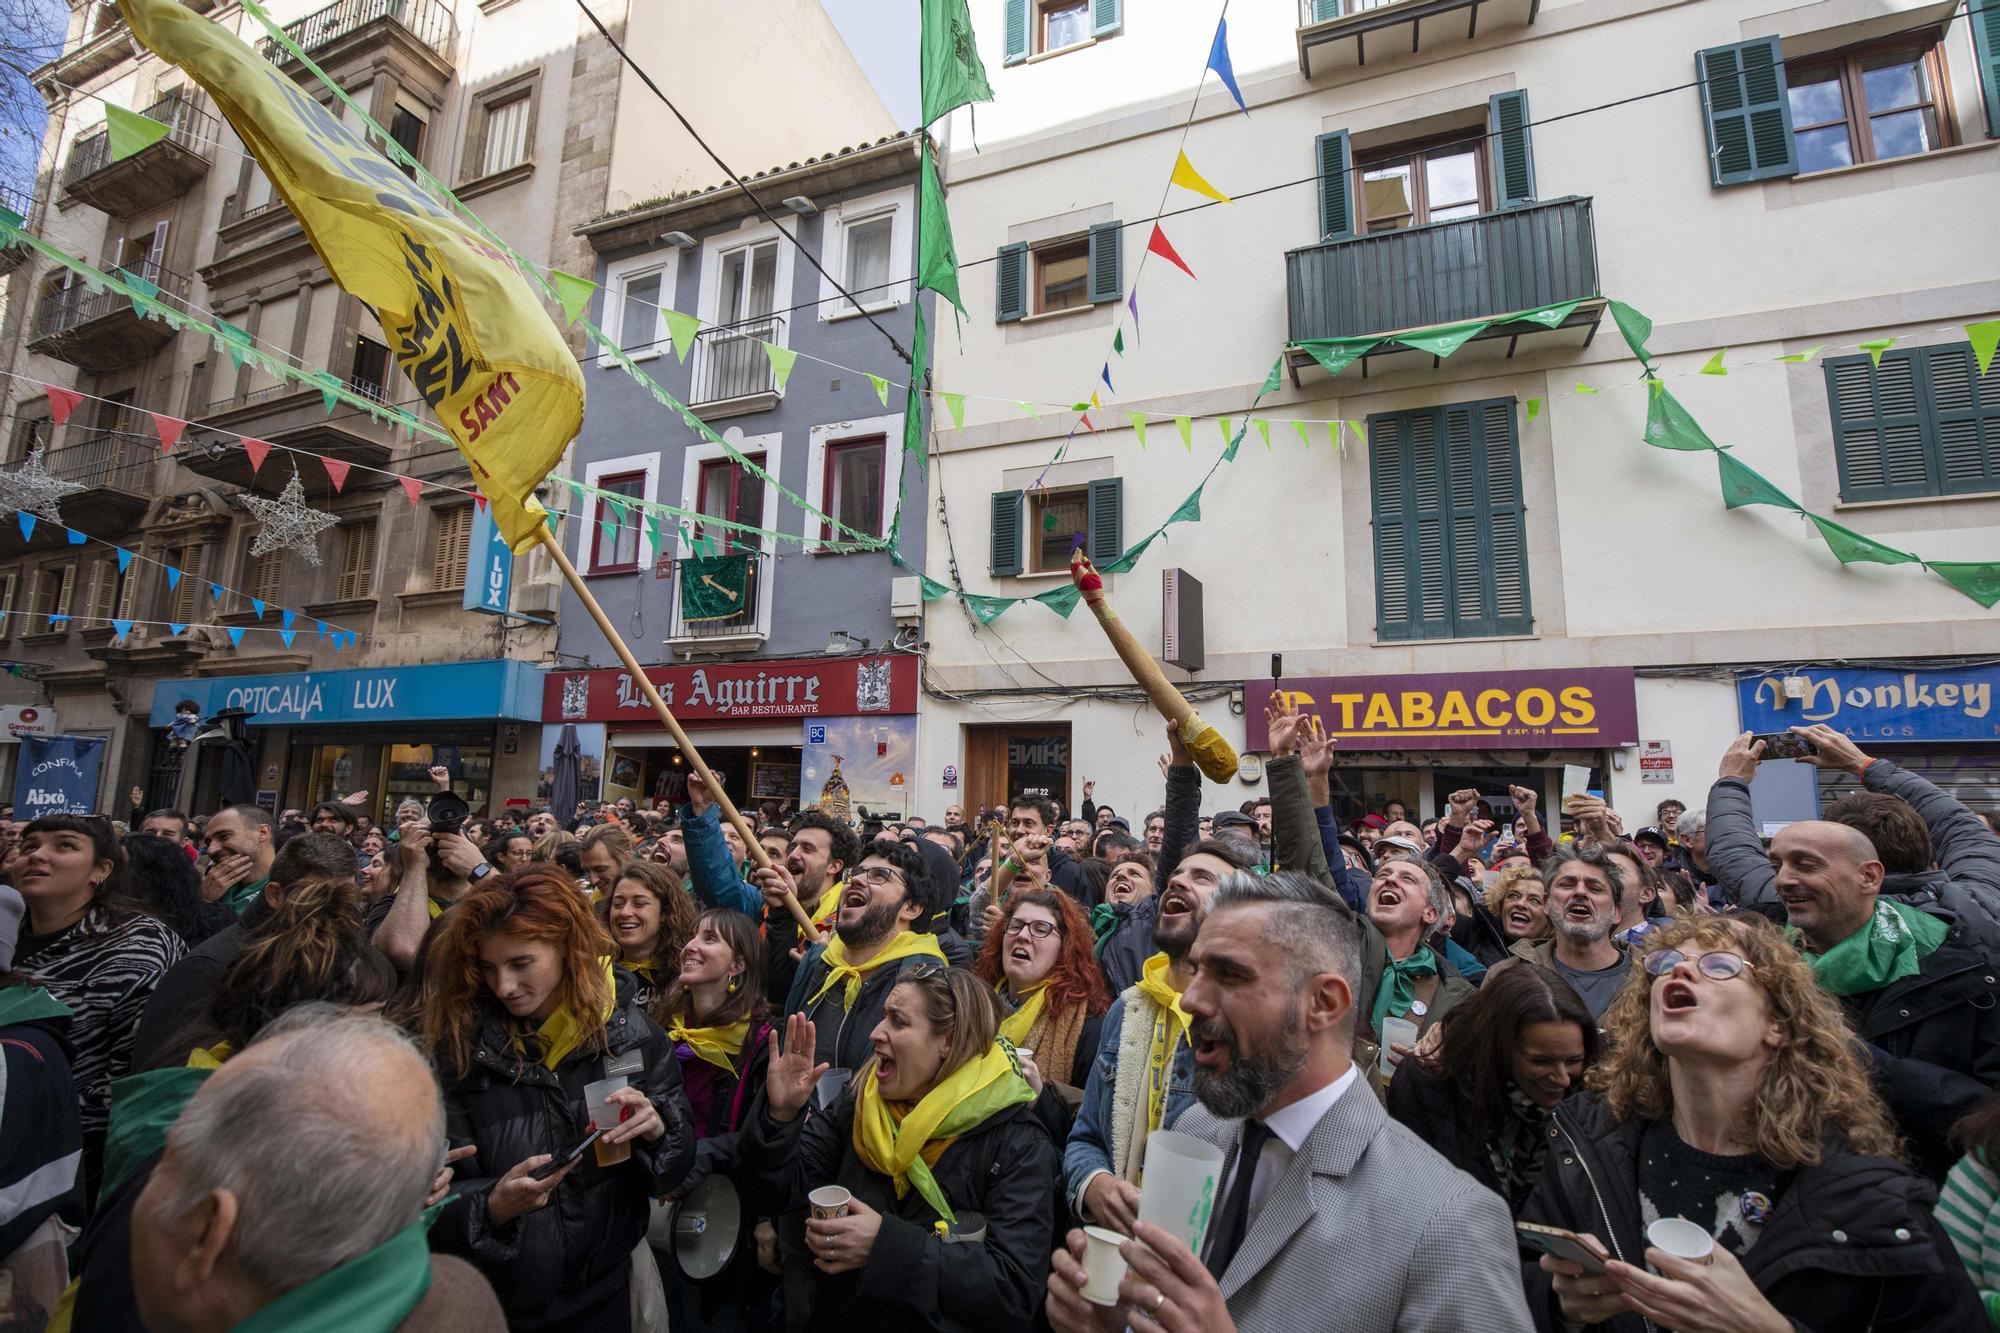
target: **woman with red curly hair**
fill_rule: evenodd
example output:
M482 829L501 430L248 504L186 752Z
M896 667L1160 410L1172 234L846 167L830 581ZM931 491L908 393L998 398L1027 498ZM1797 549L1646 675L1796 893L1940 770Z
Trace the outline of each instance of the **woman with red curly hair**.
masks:
M440 922L429 946L421 1028L445 1091L450 1144L476 1151L458 1166L460 1184L430 1234L434 1249L466 1256L479 1266L500 1298L511 1329L623 1330L629 1327L633 1252L647 1234L651 1198L677 1188L692 1164L695 1139L677 1062L665 1033L635 1002L631 974L612 969L615 946L575 881L558 866L537 864L474 884ZM585 1106L585 1086L620 1075L627 1083L597 1107ZM564 1164L556 1159L591 1133L593 1124L605 1130L595 1148Z
M1019 893L1011 900L1000 923L988 932L971 971L996 988L1010 1013L1001 1023L1001 1034L1023 1051L1032 1053L1023 1070L1038 1092L1044 1080L1052 1083L1067 1108L1074 1113L1097 1052L1102 1016L1111 1003L1094 953L1095 935L1080 907L1066 894L1044 890Z

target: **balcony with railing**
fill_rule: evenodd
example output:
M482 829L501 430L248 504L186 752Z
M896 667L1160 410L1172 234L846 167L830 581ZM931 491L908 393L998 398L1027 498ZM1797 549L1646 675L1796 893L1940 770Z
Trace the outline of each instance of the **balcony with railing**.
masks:
M253 468L237 437L245 435L300 452L290 455L310 495L325 495L334 489L321 459L348 463L353 470L343 479L345 491L387 486L392 479L385 469L398 452L397 427L389 420L377 420L353 405L337 400L329 414L320 387L285 381L213 400L194 423L180 461L193 472L219 482L268 494L279 492L292 475L292 466ZM363 396L385 401L382 385L351 375L346 387ZM219 432L212 440L203 438L203 429Z
M139 113L167 127L167 135L125 158L113 160L108 127L78 138L72 146L63 171L63 189L72 197L116 217L130 216L177 198L206 175L221 132L218 119L200 110L190 96L177 91Z
M451 61L456 31L451 7L436 0L340 0L284 26L283 31L293 44L321 65L340 54L332 48L367 45L385 37L406 39L447 63ZM294 60L277 40L266 36L258 45L264 58L282 67Z
M1589 341L1602 313L1590 198L1574 197L1527 204L1478 216L1333 240L1286 253L1289 342L1382 335L1557 306L1573 301L1584 301L1555 329L1524 321L1495 324L1478 337L1507 340L1506 355L1525 338ZM1295 349L1294 364L1311 364L1311 359ZM1385 344L1382 354L1406 350Z
M100 428L98 433L47 451L42 458L43 469L53 477L84 486L83 490L65 495L58 504L65 526L98 535L126 531L144 512L152 499L154 468L160 454L149 425L143 434L132 427L136 413L126 413L127 421Z
M702 328L696 338L689 405L701 409L706 416L717 417L745 414L774 408L781 394L763 343L784 343L786 323L781 315L764 315L732 324Z
M24 192L0 186L0 209L14 218L25 222L33 205L33 199ZM0 278L11 273L25 262L30 252L29 247L18 241L0 244Z
M1297 50L1301 72L1309 78L1331 76L1456 42L1470 41L1481 34L1526 27L1536 21L1540 0L1298 0Z
M739 559L744 562L740 587L730 570L717 570L712 562L684 556L676 564L673 585L673 609L668 644L685 652L732 652L760 645L768 635L771 573L774 567L769 553L756 551L735 553L723 560ZM683 586L691 580L701 581L695 590Z
M141 317L127 296L108 288L94 293L80 281L46 291L36 308L29 349L84 369L98 371L114 369L151 357L174 338L176 331L161 321ZM120 265L106 261L100 267L152 285L163 299L185 305L189 292L189 279L155 264Z

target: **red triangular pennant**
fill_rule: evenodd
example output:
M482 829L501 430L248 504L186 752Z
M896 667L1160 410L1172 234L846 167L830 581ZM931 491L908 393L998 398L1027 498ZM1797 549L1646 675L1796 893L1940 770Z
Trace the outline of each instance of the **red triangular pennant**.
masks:
M1095 433L1095 429L1090 422L1086 413L1080 417L1080 425L1086 430Z
M155 425L163 452L170 452L188 425L186 421L157 413L148 413Z
M45 387L52 417L56 424L60 425L65 423L73 412L83 401L84 395L79 391L51 386Z
M1146 248L1151 253L1157 254L1186 273L1192 278L1196 276L1174 249L1156 221Z
M487 504L487 497L480 493L475 492L473 497L475 501L475 505L479 510L484 511Z
M248 437L243 437L243 447L251 462L254 475L259 471L272 446L268 442Z
M420 501L420 495L423 483L417 478L410 476L401 476L397 479L407 495L410 504L417 505Z
M342 492L351 465L347 462L324 456L321 461L335 492Z

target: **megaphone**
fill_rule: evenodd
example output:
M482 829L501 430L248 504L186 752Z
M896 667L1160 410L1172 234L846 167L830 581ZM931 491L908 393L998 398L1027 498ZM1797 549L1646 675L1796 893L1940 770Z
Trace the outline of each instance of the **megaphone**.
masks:
M657 1251L667 1254L680 1278L698 1283L724 1272L734 1256L741 1234L741 1206L736 1190L726 1177L714 1174L685 1198L669 1204L653 1203L648 1233L649 1244Z

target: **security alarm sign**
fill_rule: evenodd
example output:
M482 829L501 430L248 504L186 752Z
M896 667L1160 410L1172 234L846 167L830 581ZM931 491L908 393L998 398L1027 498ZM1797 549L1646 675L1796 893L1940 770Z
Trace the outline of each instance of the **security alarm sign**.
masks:
M1642 783L1671 784L1674 780L1674 766L1670 740L1644 740L1639 761L1640 774Z

